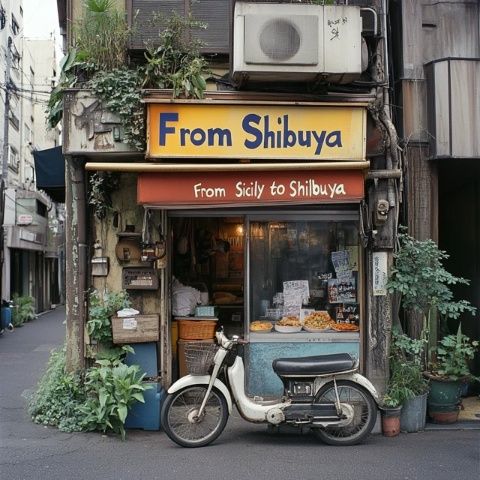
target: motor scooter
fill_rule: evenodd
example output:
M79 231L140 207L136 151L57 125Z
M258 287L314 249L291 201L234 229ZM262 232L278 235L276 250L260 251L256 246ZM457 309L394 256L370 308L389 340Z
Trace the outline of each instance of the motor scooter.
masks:
M203 447L214 441L222 432L235 404L241 416L247 421L275 425L308 426L319 439L330 445L357 445L371 433L376 420L379 397L374 387L368 379L358 373L358 361L346 353L324 355L300 358L281 358L273 361L273 369L284 383L284 395L278 400L264 400L247 396L244 385L245 375L243 360L238 353L238 345L249 343L237 336L227 338L222 329L216 332L217 345L207 344L197 345L197 364L200 368L196 373L206 373L201 368L210 367L210 374L183 376L168 389L168 394L162 405L161 416L162 427L171 440L184 447Z

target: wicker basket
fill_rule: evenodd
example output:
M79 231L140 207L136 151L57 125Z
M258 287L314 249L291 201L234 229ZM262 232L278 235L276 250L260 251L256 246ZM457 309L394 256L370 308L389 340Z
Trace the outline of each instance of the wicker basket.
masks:
M188 373L192 375L207 375L212 364L215 354L218 349L218 345L210 343L199 343L191 342L186 345L185 350L185 360Z
M195 340L210 339L214 338L215 334L215 330L217 322L208 320L203 321L195 320L178 320L179 334L179 338L185 340Z

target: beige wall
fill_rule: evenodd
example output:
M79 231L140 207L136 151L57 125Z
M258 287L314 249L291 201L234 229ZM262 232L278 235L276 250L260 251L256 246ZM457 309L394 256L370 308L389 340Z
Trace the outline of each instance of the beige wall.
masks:
M120 262L117 258L115 251L119 238L117 234L125 230L125 225L135 225L135 232L142 232L143 208L136 203L136 196L137 178L136 174L119 174L120 180L119 188L112 196L113 210L119 213L119 221L118 228L113 227L113 212L110 212L104 220L100 222L95 216L93 237L89 241L90 247L97 240L103 248L102 255L109 258L110 268L108 277L92 277L92 286L102 292L106 290L116 292L122 290L122 267L134 266L129 263ZM160 313L160 288L154 291L142 290L130 291L129 295L134 307L143 314ZM158 226L160 219L157 211L153 224Z

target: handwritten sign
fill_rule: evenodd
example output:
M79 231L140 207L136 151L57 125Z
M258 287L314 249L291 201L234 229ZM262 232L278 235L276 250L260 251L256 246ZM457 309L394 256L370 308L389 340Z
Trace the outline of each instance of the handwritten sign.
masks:
M363 172L354 170L342 171L320 171L236 172L192 172L146 173L139 174L137 193L139 203L169 205L190 204L194 205L229 204L255 204L274 203L321 202L325 203L358 201L363 198L364 190Z
M309 297L309 284L307 280L296 280L292 281L283 282L284 315L299 315L302 304L308 303Z
M373 268L373 296L387 296L387 291L386 286L388 278L388 259L387 252L373 252L372 256Z
M332 279L328 280L328 295L329 303L356 303L356 286L355 277L340 279Z

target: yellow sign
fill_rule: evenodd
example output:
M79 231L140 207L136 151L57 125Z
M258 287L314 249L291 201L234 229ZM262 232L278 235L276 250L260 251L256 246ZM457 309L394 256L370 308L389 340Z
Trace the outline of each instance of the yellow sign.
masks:
M338 106L298 106L236 105L226 104L216 105L201 103L192 104L170 103L170 104L148 104L148 137L147 156L153 158L202 158L304 160L363 161L365 157L366 111L364 107Z

